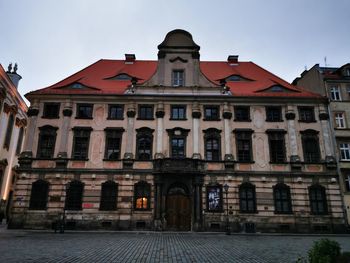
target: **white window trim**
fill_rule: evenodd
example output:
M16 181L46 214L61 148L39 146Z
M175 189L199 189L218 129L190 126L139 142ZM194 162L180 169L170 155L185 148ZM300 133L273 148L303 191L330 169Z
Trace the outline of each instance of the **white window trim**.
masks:
M339 86L331 86L330 89L331 100L334 101L341 101L342 99L342 98Z
M345 115L344 112L336 112L334 115L335 125L336 127L335 128L341 129L345 129L346 127L345 119Z
M348 143L340 143L339 145L340 153L340 157L341 161L350 161L350 144ZM342 157L344 156L345 158Z

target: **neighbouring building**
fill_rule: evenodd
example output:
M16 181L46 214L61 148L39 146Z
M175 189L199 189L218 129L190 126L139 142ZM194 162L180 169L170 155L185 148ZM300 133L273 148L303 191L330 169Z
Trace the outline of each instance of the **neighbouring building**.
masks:
M12 64L9 65L7 73L0 63L0 222L1 224L1 219L6 218L8 219L13 192L13 184L16 179L16 172L13 170L18 163L17 159L22 149L23 140L26 130L27 118L26 114L27 110L27 106L19 93L17 89L19 80L21 79L21 76L17 74L17 66L16 64L12 70Z
M306 70L297 78L293 81L293 84L304 87L306 89L321 94L329 99L329 112L332 121L331 124L333 128L333 134L335 141L337 152L337 156L340 178L340 183L343 194L345 208L347 221L348 225L350 221L350 62L340 67L320 67L319 64L315 64L310 70Z
M342 232L344 227L343 207L332 143L327 108L328 101L324 97L292 85L253 63L240 61L236 55L230 55L226 61L200 61L199 46L194 42L190 33L182 30L175 30L168 33L158 48L158 60L137 60L134 54L125 54L125 60L100 60L52 86L28 93L26 97L30 102L28 130L20 160L19 175L16 186L11 227L36 228L49 228L53 222L64 217L68 228L93 229L134 229L212 231L224 231L228 225L232 231L264 231L268 232L289 231L300 232L327 231Z

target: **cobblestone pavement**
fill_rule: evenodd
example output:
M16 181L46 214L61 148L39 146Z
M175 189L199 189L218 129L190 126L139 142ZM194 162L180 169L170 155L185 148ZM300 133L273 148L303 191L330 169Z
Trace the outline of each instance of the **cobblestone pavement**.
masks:
M63 234L56 234L49 232L19 231L13 230L1 230L0 235L0 262L124 262L226 262L295 262L298 257L305 256L308 249L312 246L313 242L325 236L309 236L291 235L287 236L275 235L231 235L203 233L178 233L136 232L131 233L117 232L67 232ZM340 243L343 250L350 251L350 236L326 236Z

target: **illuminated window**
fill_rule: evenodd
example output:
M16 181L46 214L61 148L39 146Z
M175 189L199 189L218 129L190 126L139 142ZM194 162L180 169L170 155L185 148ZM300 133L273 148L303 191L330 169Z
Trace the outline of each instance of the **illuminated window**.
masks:
M142 181L137 183L134 185L134 206L135 210L146 210L150 209L150 184L149 184L146 182Z

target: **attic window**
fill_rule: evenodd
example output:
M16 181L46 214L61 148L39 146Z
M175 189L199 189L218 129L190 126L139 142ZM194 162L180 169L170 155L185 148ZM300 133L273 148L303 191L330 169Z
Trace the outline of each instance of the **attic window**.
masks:
M278 85L275 85L271 87L270 90L272 92L283 92L284 88L282 86Z
M72 86L72 88L77 89L81 89L82 87L83 86L79 83L74 83Z
M131 77L128 75L123 73L118 75L114 78L117 80L131 80Z
M346 68L345 71L345 76L346 76L350 77L350 68Z
M230 76L225 80L235 82L244 80L241 76L237 75L234 75Z

